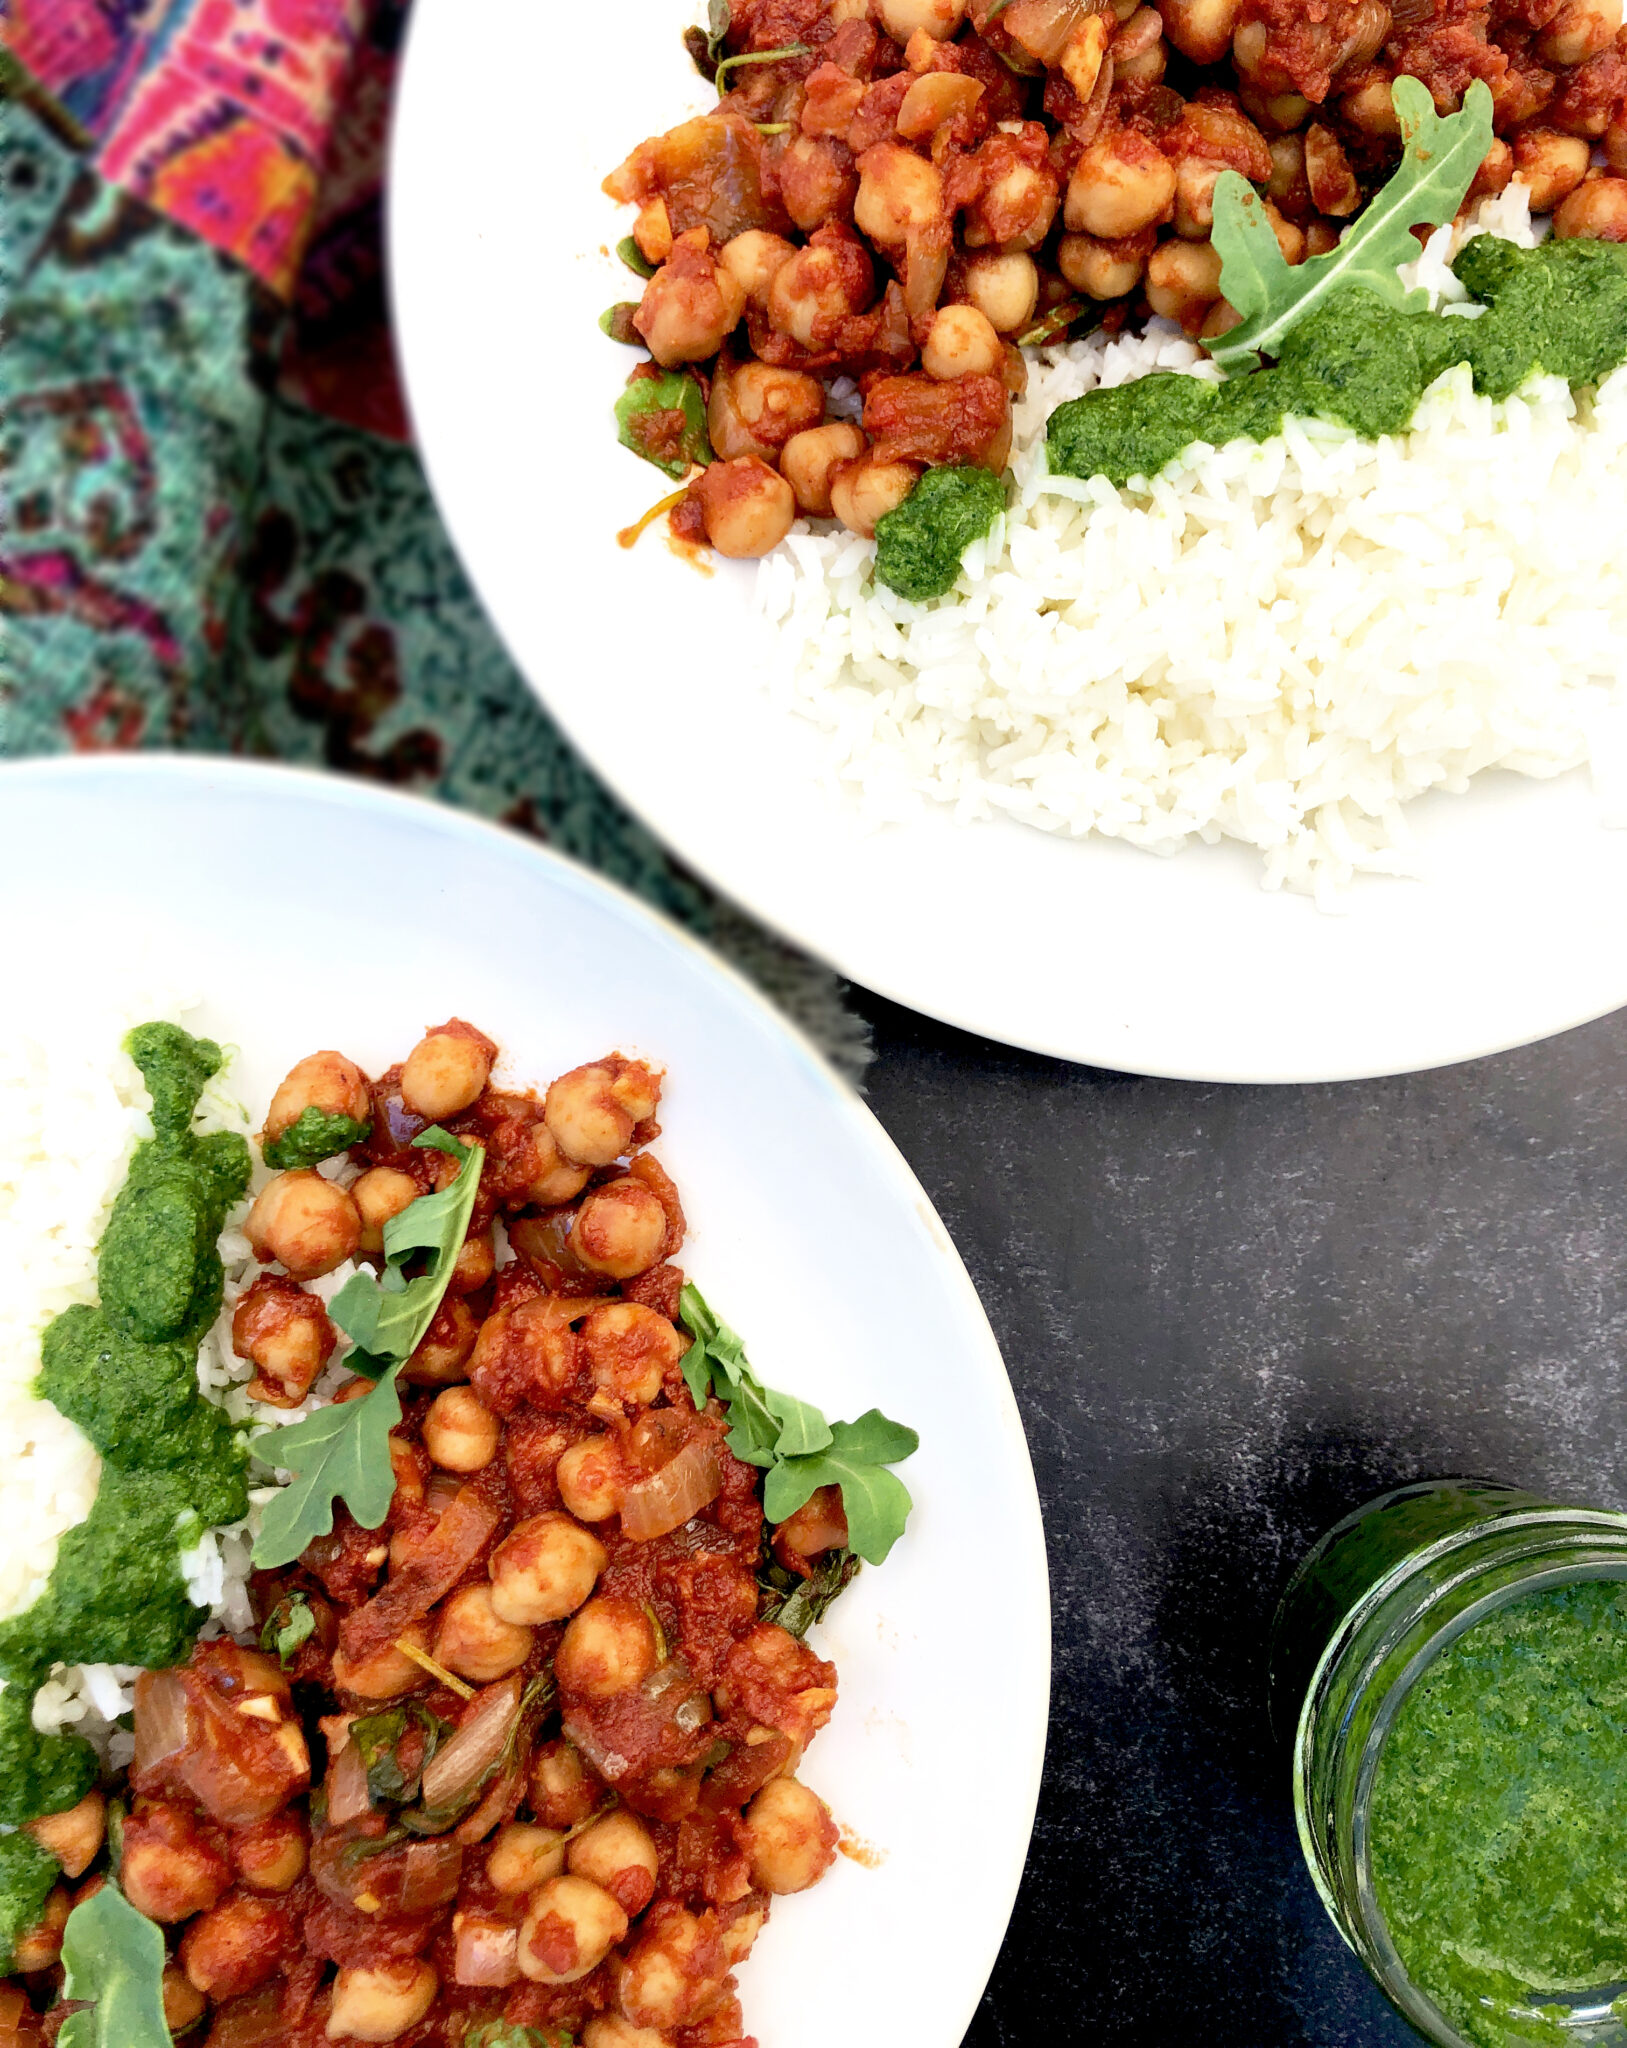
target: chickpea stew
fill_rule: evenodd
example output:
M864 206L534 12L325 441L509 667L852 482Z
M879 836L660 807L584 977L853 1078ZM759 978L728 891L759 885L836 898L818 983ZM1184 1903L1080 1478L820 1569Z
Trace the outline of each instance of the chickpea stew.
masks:
M836 1671L804 1638L866 1560L885 1559L911 1507L892 1466L914 1452L915 1434L875 1412L844 1424L765 1384L676 1262L687 1231L679 1190L652 1152L664 1076L616 1052L564 1073L541 1095L493 1083L494 1041L454 1017L376 1080L333 1050L300 1061L273 1095L259 1146L281 1168L257 1191L243 1226L260 1267L232 1310L233 1343L265 1405L312 1412L247 1447L294 1476L265 1506L250 1584L255 1632L196 1643L184 1662L152 1662L135 1683L134 1760L111 1776L77 1737L54 1737L75 1768L34 1768L20 1831L0 1838L0 1889L15 1908L0 1993L0 2043L155 2048L173 2036L216 2048L395 2041L424 2048L731 2048L748 2040L733 1979L778 1896L816 1884L835 1857L836 1823L797 1772L836 1703ZM6 1697L27 1699L38 1659L6 1665ZM219 1051L168 1026L171 1053ZM184 1135L197 1090L169 1106Z
M886 546L886 530L928 469L1002 477L1012 445L1011 399L1026 386L1025 348L1161 314L1217 346L1241 314L1224 296L1215 202L1228 177L1246 181L1286 268L1325 254L1399 162L1405 121L1396 80L1418 80L1437 115L1483 96L1489 124L1459 194L1463 210L1518 181L1561 240L1627 243L1627 72L1619 0L1336 0L1314 7L1283 0L722 0L686 42L718 93L717 110L643 142L604 183L608 194L639 209L623 255L645 280L642 297L605 315L606 332L648 350L617 410L623 441L686 482L664 505L676 536L742 559L770 553L800 517L831 520L883 544L876 573L906 597L927 590L915 545ZM950 526L986 530L988 497L962 481L937 487Z

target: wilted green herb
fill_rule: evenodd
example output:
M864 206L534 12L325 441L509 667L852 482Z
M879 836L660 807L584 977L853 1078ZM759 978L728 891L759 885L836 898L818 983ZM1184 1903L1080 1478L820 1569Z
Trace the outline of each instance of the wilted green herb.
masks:
M619 302L610 307L599 317L600 330L613 340L624 345L641 346L642 339L633 325L633 316L638 310L636 302Z
M296 1651L315 1632L315 1615L303 1593L296 1592L284 1596L273 1609L261 1630L260 1643L262 1650L277 1655L285 1671Z
M811 1626L823 1619L828 1609L859 1573L862 1561L846 1547L823 1554L815 1563L812 1576L805 1580L770 1557L759 1573L759 1620L773 1622L801 1640Z
M618 243L616 253L626 267L640 277L646 280L654 276L657 266L646 259L634 236L630 235Z
M694 465L706 466L713 459L707 431L706 401L698 380L687 371L671 370L652 376L634 376L615 404L620 443L677 480L683 479Z
M781 1523L822 1484L838 1485L849 1524L850 1548L867 1561L879 1565L903 1531L912 1502L905 1486L883 1467L907 1458L919 1447L917 1433L871 1410L856 1423L828 1424L818 1408L764 1386L748 1366L740 1336L716 1317L692 1283L683 1289L679 1317L693 1339L681 1370L698 1409L713 1395L726 1407L730 1428L726 1441L734 1455L765 1470L764 1508L770 1522Z
M406 1804L417 1797L424 1769L455 1729L416 1701L403 1706L362 1717L351 1723L350 1738L357 1746L366 1770L370 1800L375 1807ZM399 1750L409 1725L421 1730L424 1738L421 1756L410 1772L401 1764Z
M766 51L738 54L723 59L717 66L713 81L721 98L725 94L723 80L726 72L737 67L755 66L811 54L808 46L799 42Z

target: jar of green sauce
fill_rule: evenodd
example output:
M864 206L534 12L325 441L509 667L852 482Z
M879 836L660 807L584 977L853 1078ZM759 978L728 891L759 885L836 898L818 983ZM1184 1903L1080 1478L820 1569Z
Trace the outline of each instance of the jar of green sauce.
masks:
M1293 1792L1300 1839L1315 1884L1337 1928L1400 2012L1428 2039L1452 2048L1627 2048L1627 1514L1563 1506L1487 1480L1420 1482L1386 1495L1338 1523L1305 1558L1283 1598L1274 1624L1271 1669L1272 1721L1292 1747Z

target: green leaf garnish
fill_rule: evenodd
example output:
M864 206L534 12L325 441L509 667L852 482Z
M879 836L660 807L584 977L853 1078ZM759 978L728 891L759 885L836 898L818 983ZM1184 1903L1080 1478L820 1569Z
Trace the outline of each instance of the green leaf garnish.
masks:
M387 1362L405 1360L422 1340L443 1298L455 1259L468 1230L485 1155L479 1144L464 1144L435 1125L412 1140L414 1147L438 1149L461 1162L458 1176L445 1188L418 1198L386 1223L383 1233L386 1259L382 1281L363 1273L354 1274L329 1304L329 1316L353 1341L362 1355L347 1361L357 1370L376 1378ZM406 1280L400 1268L419 1250L432 1254L425 1274Z
M323 1161L347 1150L367 1137L372 1126L340 1113L326 1112L312 1105L302 1110L298 1118L276 1139L262 1145L262 1156L267 1166L279 1171L313 1168Z
M541 2029L502 2019L491 2019L478 2022L463 2036L463 2048L573 2048L574 2036L566 2029Z
M280 1600L267 1618L260 1635L260 1649L277 1655L284 1670L288 1669L290 1659L315 1630L315 1615L303 1593L295 1592Z
M825 1553L815 1561L812 1576L805 1580L770 1558L759 1573L759 1620L773 1622L800 1639L825 1613L861 1570L860 1559L847 1547Z
M65 1927L62 1954L66 1975L63 1991L65 2001L88 2001L91 2009L71 2013L57 2037L59 2048L170 2048L171 2036L164 2019L162 1981L166 1950L159 1926L132 1907L110 1879L89 1899L72 1909Z
M601 331L614 341L626 346L642 346L642 339L633 324L633 315L639 310L635 302L616 302L601 315L598 323Z
M872 1410L855 1423L829 1424L814 1405L765 1387L748 1366L741 1337L717 1318L693 1284L685 1284L680 1303L680 1319L693 1339L681 1369L697 1409L714 1395L725 1407L730 1425L726 1442L736 1457L765 1470L764 1507L770 1523L781 1523L825 1483L840 1487L852 1550L868 1562L880 1564L903 1531L912 1501L901 1481L883 1468L910 1456L918 1447L918 1434Z
M1413 77L1395 79L1391 94L1404 138L1403 162L1335 249L1291 267L1283 257L1258 195L1235 171L1222 171L1214 189L1213 243L1222 256L1221 294L1243 316L1239 324L1210 344L1212 358L1229 371L1253 369L1260 354L1278 355L1284 335L1341 290L1359 285L1399 311L1419 310L1427 294L1405 290L1397 271L1419 255L1412 227L1443 224L1454 217L1492 141L1492 99L1483 80L1471 83L1459 113L1438 117L1429 90Z
M759 65L811 54L808 45L798 42L766 51L740 54L727 57L718 63L714 77L714 82L720 97L724 96L725 88L723 82L726 71L738 67Z
M645 257L634 237L630 234L617 244L616 253L625 266L640 277L647 280L655 275L657 267Z
M395 1477L389 1454L389 1434L402 1418L395 1382L402 1362L395 1363L363 1399L331 1404L294 1425L268 1431L252 1441L255 1457L291 1472L295 1475L267 1504L252 1558L259 1567L275 1567L294 1562L314 1539L332 1532L335 1501L342 1499L359 1525L374 1529L383 1522L394 1493Z
M342 1499L360 1526L378 1528L387 1513L395 1485L388 1436L402 1416L395 1378L428 1329L443 1298L473 1210L485 1155L481 1145L463 1143L435 1125L413 1139L414 1146L439 1150L460 1161L459 1173L447 1187L418 1198L384 1225L386 1264L382 1282L358 1272L329 1304L330 1317L357 1345L346 1363L378 1382L369 1394L354 1402L331 1404L299 1423L265 1431L252 1440L253 1455L296 1476L267 1506L253 1555L255 1564L269 1568L293 1562L314 1538L331 1533L335 1500ZM429 1252L426 1272L408 1280L401 1267L418 1252Z
M707 431L706 402L697 378L685 371L671 370L652 376L634 376L614 406L620 443L676 479L684 479L694 465L707 466L713 458Z

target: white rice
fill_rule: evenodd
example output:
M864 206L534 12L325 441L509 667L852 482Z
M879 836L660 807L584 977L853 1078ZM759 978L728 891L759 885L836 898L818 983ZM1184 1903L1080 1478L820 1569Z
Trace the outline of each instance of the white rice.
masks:
M828 735L836 777L877 823L907 817L935 799L967 821L1003 816L1073 837L1099 831L1161 853L1229 836L1261 850L1264 882L1335 900L1359 871L1411 872L1403 804L1431 788L1459 791L1492 766L1547 777L1591 760L1596 778L1621 773L1627 676L1627 580L1619 563L1621 507L1627 500L1627 368L1588 398L1545 376L1503 404L1476 397L1465 366L1432 385L1408 434L1370 442L1323 422L1293 420L1272 441L1197 448L1154 480L1122 489L1045 474L1044 423L1061 401L1162 369L1215 378L1220 373L1170 322L1152 321L1146 333L1030 353L1029 389L1015 407L1012 507L989 540L971 548L953 593L918 606L873 581L874 543L803 521L759 569L755 598L787 651L779 693ZM1445 265L1465 235L1443 228L1410 271L1436 304L1465 296ZM1523 187L1481 206L1471 230L1535 243Z
M49 1320L72 1303L95 1303L97 1247L136 1144L152 1133L150 1096L122 1041L132 1025L159 1017L182 1023L193 1002L169 990L146 987L115 1004L81 1003L34 1034L0 1032L0 1525L9 1533L0 1553L0 1618L26 1610L44 1589L63 1533L88 1516L99 1485L101 1460L84 1433L29 1389L40 1365L40 1339ZM198 1351L199 1388L238 1422L287 1422L310 1411L344 1374L337 1360L301 1409L284 1411L249 1401L243 1389L252 1368L232 1353L230 1329L234 1301L260 1271L240 1230L246 1202L228 1220L218 1244L226 1269L226 1305ZM209 1531L178 1559L193 1601L207 1611L203 1633L246 1635L253 1622L247 1591L252 1542L264 1503L276 1489L270 1469L256 1465L249 1518L231 1529ZM114 1724L130 1711L136 1666L58 1666L36 1696L32 1719L43 1733L70 1727L92 1738L116 1765L130 1756L130 1735ZM229 1065L204 1091L195 1129L249 1131L248 1116L231 1094ZM348 1263L312 1286L328 1300L355 1269ZM354 1171L345 1164L324 1169L347 1179Z

